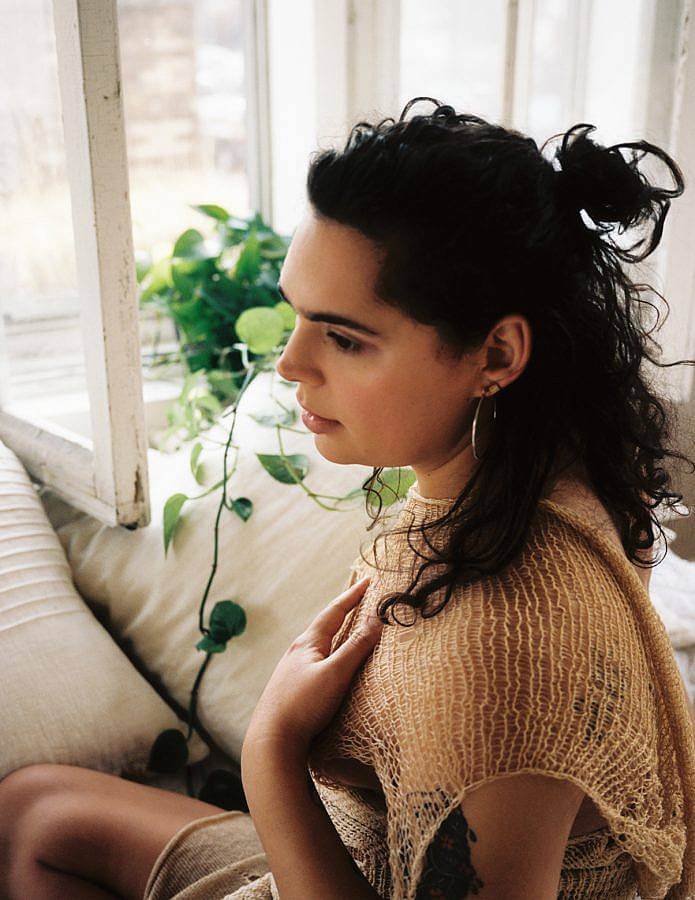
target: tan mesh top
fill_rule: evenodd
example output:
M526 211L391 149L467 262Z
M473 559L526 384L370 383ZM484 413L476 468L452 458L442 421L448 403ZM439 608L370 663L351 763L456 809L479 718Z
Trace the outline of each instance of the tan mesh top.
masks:
M446 607L428 620L398 606L399 620L416 622L410 627L386 626L374 651L358 673L333 722L313 745L309 762L312 779L344 843L379 895L397 900L414 900L428 847L440 825L473 788L501 776L524 772L563 776L578 785L591 797L609 827L568 840L558 897L625 898L695 898L695 735L682 683L668 636L634 567L622 551L575 511L544 498L539 504L522 554L505 572L456 589ZM349 583L368 573L373 577L361 603L348 614L331 647L339 646L362 616L373 612L384 594L406 589L420 561L404 537L386 530L363 551L370 564L357 557ZM343 785L321 770L321 761L332 757L354 759L374 769L384 790L385 809L374 791ZM453 501L423 498L413 486L395 520L397 528L439 517ZM443 532L427 531L428 539L436 547ZM425 577L441 575L444 564L436 564ZM426 604L442 602L437 591Z

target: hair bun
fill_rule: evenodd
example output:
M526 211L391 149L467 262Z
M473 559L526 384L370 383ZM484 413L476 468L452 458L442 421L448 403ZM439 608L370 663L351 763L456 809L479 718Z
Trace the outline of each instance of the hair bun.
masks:
M557 175L557 195L561 205L574 210L584 210L602 232L613 231L611 226L600 228L597 223L619 223L619 233L650 218L655 218L654 237L645 253L639 257L623 257L632 261L638 261L648 255L660 239L666 214L670 206L669 198L682 194L684 187L681 170L674 169L673 161L658 147L645 141L628 142L605 147L591 140L588 135L597 128L589 123L578 123L568 129L554 155L559 165ZM637 164L649 151L665 161L677 182L674 189L654 187L637 168ZM629 160L622 155L621 148L634 150ZM644 243L640 241L629 250Z

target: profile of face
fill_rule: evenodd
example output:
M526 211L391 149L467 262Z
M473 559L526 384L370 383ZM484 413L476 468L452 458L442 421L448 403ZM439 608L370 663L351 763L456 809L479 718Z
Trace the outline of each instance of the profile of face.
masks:
M296 311L295 327L275 368L285 380L298 383L297 399L307 410L337 423L323 433L314 434L315 445L323 457L335 463L385 467L412 466L417 476L419 490L427 496L455 496L475 461L470 444L472 420L483 387L493 379L502 387L520 373L528 356L530 337L525 319L507 316L481 348L456 360L442 351L441 341L434 327L423 325L380 300L373 290L381 258L376 244L356 230L330 220L320 219L309 210L296 228L280 274L279 290ZM351 321L340 324L325 321L330 316ZM512 337L509 348L503 336Z

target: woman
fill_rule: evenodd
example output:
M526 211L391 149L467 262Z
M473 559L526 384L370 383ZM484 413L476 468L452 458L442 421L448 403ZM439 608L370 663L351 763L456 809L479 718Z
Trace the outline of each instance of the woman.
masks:
M690 896L695 887L695 750L686 699L670 646L646 591L656 540L656 507L681 501L659 459L688 459L670 446L671 422L641 366L650 356L640 312L642 285L631 282L620 262L643 260L659 242L670 200L684 192L682 173L667 153L644 141L604 148L588 138L593 126L578 125L566 132L551 164L531 138L437 103L433 112L406 118L414 98L397 121L356 124L343 151L325 150L312 160L308 177L309 210L294 234L278 287L297 313L297 324L276 369L294 382L321 455L338 464L367 464L375 469L365 486L371 494L383 467L411 466L417 477L393 527L355 563L349 587L320 614L282 657L255 710L242 750L242 774L251 816L70 766L34 766L12 773L0 786L6 897L269 898L469 897L524 900L564 897ZM618 148L654 153L671 172L674 188L655 187ZM626 249L609 234L652 222L652 232Z

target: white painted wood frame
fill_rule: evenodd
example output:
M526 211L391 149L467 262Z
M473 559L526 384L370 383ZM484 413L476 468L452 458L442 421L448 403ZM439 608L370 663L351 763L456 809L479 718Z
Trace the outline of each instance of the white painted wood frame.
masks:
M56 491L69 502L111 525L143 526L149 522L147 446L143 405L138 312L122 101L116 0L54 0L53 8L68 176L70 188L92 434L91 442L44 421L31 421L0 411L0 438L19 455L30 474Z
M669 152L675 159L683 171L686 188L683 196L674 200L667 219L662 264L664 294L671 310L665 323L656 336L664 351L664 361L669 362L695 358L695 254L692 249L695 232L695 3L691 0L685 0L680 27L678 66L672 114ZM677 366L672 369L658 370L658 377L669 387L675 402L686 404L693 400L694 366Z
M345 36L347 41L346 60L348 69L346 82L347 96L346 106L351 125L363 118L373 121L388 116L397 119L401 111L398 107L400 68L400 0L381 0L377 4L371 0L348 0L346 8L348 18Z
M270 111L270 86L268 48L268 28L269 12L267 0L243 0L244 57L246 94L247 171L251 209L260 212L266 223L273 224L273 172L271 146Z

